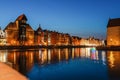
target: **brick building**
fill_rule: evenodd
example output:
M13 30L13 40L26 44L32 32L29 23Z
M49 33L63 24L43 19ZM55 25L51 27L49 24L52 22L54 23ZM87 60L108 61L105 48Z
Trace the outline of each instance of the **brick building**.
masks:
M5 37L7 44L8 45L46 45L44 46L51 45L57 45L55 46L59 45L57 46L71 45L78 46L82 44L83 45L90 45L95 44L93 45L98 45L98 40L93 39L89 40L85 39L85 40L76 36L70 36L69 34L61 33L54 31L47 30L43 30L40 25L39 25L38 29L34 30L32 28L27 22L27 17L23 14L19 16L18 17L14 22L10 22L6 27L4 30L4 31L6 35L6 39Z
M6 36L7 42L7 44L10 45L33 45L34 43L34 31L30 25L26 23L27 21L27 19L25 15L23 14L19 16L14 22L10 22L6 27L4 30L6 32L7 38Z
M107 45L110 46L120 46L120 18L115 18L117 19L109 19L107 27Z

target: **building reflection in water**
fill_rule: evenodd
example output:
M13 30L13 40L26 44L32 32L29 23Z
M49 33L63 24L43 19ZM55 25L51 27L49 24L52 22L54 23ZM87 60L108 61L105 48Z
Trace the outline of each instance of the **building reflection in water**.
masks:
M7 62L7 54L8 56L7 50L0 50L0 62Z
M108 67L108 71L110 79L111 80L120 80L120 52L118 51L107 51L107 59Z
M20 72L24 74L32 68L33 64L33 52L29 51L8 51L8 55L7 58L8 62L12 63L12 67Z
M99 60L98 53L98 51L94 48L81 48L81 52L80 50L81 55L79 55L83 58L88 58L92 60ZM101 55L101 57L102 57L102 56Z
M21 62L25 62L26 64L26 66L30 66L31 64L31 66L35 63L43 64L50 63L58 62L63 60L67 61L72 58L72 59L76 58L83 57L94 59L96 59L97 61L98 57L98 52L96 50L92 50L92 52L90 48L64 48L60 49L44 49L34 50L18 51L5 51L7 50L0 51L0 61L3 62L10 62L17 67L14 68L18 69L18 67ZM22 60L24 61L21 61Z
M103 65L106 65L106 52L104 51L101 52L102 56L102 61Z
M98 51L93 48L92 49L90 48L60 48L62 49L56 48L58 49L47 49L31 50L27 50L23 51L19 50L0 50L0 62L11 63L13 68L17 70L23 74L25 74L32 69L33 65L37 63L38 64L41 66L41 65L48 64L58 63L63 61L67 62L71 59L80 58L84 58L90 60L88 59L102 63L104 65L106 65L107 62L108 69L108 73L111 80L116 80L120 79L120 52L118 51Z
M69 59L79 58L80 56L80 50L82 49L78 48L73 49L75 48L70 49L72 48L63 48L59 49L59 48L57 49L47 49L31 50L9 50L11 51L7 50L9 51L5 50L0 50L0 62L7 62L11 63L13 68L19 71L24 74L30 70L33 66L36 63L41 65L48 64L57 63L61 61L66 61L67 63Z
M85 52L85 56L86 58L90 58L91 51L89 50L92 48L86 48Z
M27 62L26 64L26 62L27 58L25 52L19 52L19 56L17 57L18 61L17 63L18 65L19 72L23 73L24 75L26 72L27 67L26 69ZM15 59L16 61L16 56ZM15 54L14 53L14 55L15 55ZM30 53L30 55L31 55L31 54ZM31 59L31 56L30 57Z

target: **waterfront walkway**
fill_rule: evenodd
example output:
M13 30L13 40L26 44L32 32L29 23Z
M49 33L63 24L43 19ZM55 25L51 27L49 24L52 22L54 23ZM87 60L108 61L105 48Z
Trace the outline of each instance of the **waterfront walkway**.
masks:
M18 45L20 46L16 45L17 46L13 45L3 45L5 46L0 46L0 50L7 50L18 49L22 50L31 49L36 49L45 48L49 49L53 48L51 49L56 48L83 48L92 47L96 47L97 50L120 50L120 46L91 46L87 45L89 46L85 45L79 45L75 46L71 45L47 45L49 46L45 45L47 46L43 45Z
M18 45L14 46L16 45L3 45L5 46L0 46L0 50L4 50L8 49L6 50L17 49L34 49L47 48L51 48L49 49L54 48L79 48L92 47L96 47L94 46L79 45L77 46L67 45L47 45L49 46L41 45L22 45L16 46Z
M0 62L0 80L29 80L27 78L22 75L18 72L13 69L7 65L3 63Z
M110 50L115 51L117 51L115 50L120 51L120 46L100 46L96 47L97 49L98 50Z

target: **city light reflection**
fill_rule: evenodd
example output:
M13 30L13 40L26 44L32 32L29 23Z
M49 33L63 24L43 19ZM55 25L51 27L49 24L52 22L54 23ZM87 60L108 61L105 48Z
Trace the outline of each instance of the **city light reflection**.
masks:
M111 50L109 58L110 66L112 69L114 67L114 63L115 59L114 60L113 52Z
M0 62L7 62L7 55L8 55L6 50L4 51L5 50L1 50L0 53Z
M0 49L0 61L3 62L7 62L11 63L12 67L19 71L21 71L21 73L25 73L30 70L35 63L38 63L40 65L51 64L56 63L60 63L65 61L67 62L71 59L76 59L80 58L81 60L81 58L93 61L94 62L98 61L95 64L101 63L101 60L103 65L106 65L106 62L108 62L108 66L110 66L108 68L115 70L119 68L116 68L116 65L120 65L119 61L120 61L119 57L120 55L118 51L118 53L113 51L110 51L106 53L105 51L101 51L101 52L98 51L94 48L72 48L68 49L68 48L51 49L47 49L41 48L43 49L35 50L26 50L20 51L15 50L7 51L5 50L1 51Z
M60 48L58 51L59 59L59 63L61 61L61 57Z
M107 66L108 64L108 69L109 75L112 80L119 80L120 78L120 57L119 59L120 55L120 52L118 51L107 51L107 64L108 62Z
M51 60L51 53L49 48L48 51L48 64Z
M104 65L106 65L106 62L105 64L106 60L106 55L105 51L102 51L102 60Z

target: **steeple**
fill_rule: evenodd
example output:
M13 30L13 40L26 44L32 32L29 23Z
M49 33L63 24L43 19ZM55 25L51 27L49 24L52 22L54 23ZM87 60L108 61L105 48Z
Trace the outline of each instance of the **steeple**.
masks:
M37 30L37 31L41 31L42 29L40 23L39 26Z

